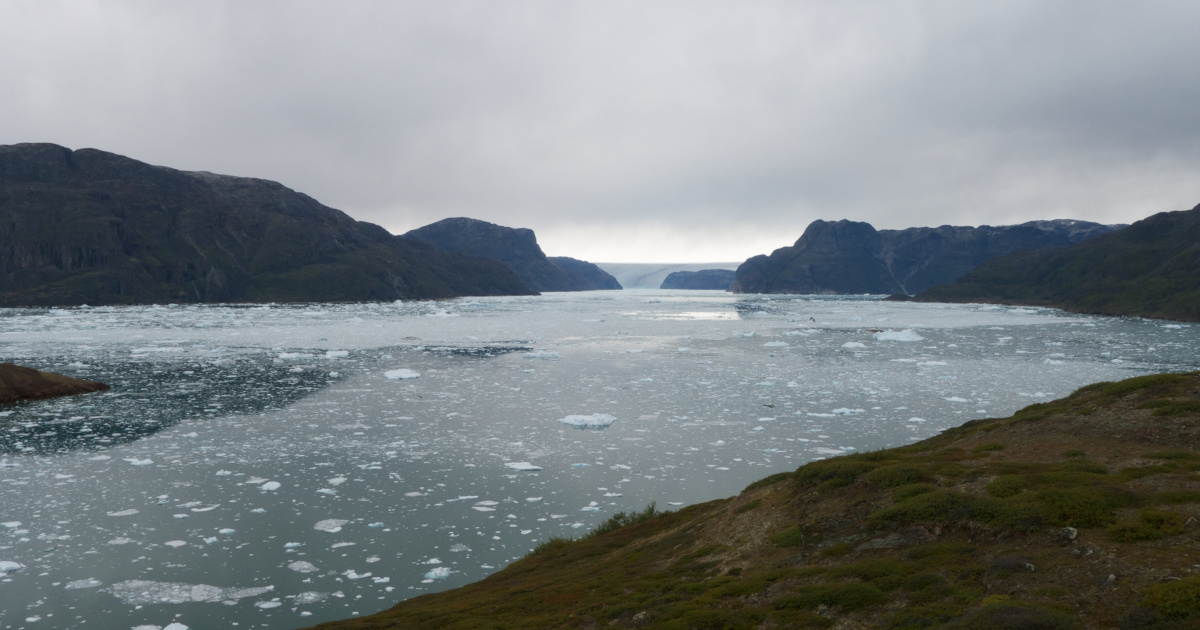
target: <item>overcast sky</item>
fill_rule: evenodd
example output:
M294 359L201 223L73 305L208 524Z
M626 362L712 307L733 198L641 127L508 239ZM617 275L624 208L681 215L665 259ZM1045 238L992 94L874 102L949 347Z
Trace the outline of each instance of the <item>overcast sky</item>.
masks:
M855 219L881 227L1005 224L1052 217L1121 223L1200 203L1200 2L1025 2L634 1L468 2L186 2L0 1L0 143L53 142L73 148L95 147L168 167L274 179L351 215L400 233L449 216L467 216L535 230L545 252L597 261L734 261L792 243L812 219Z

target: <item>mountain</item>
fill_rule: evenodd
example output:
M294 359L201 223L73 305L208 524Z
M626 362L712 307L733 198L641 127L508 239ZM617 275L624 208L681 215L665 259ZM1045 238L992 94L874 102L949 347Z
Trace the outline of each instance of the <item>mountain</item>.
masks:
M571 291L622 288L614 278L593 264L568 258L549 259L537 244L535 233L527 228L511 228L475 219L458 217L445 219L407 232L404 237L430 244L438 250L472 255L500 262L510 267L527 287L534 291ZM556 260L566 261L565 264L556 264Z
M991 260L966 275L955 284L933 288L917 296L916 300L930 302L983 302L1057 307L1076 312L1147 317L1200 322L1200 209L1199 205L1191 210L1160 213L1137 222L1117 232L1100 236L1065 249L1024 251Z
M697 271L678 271L670 273L663 281L660 288L667 289L714 290L727 290L735 279L735 274L734 270L714 269L708 269Z
M382 300L530 293L510 270L489 260L440 252L428 246L391 235L381 227L360 221L272 181L174 170L93 149L72 150L52 144L19 144L0 148L0 306L39 306L161 303L343 301Z
M1046 247L1063 247L1124 227L1069 220L1037 221L1011 226L912 228L901 230L878 230L866 223L843 220L831 222L817 220L811 223L794 245L776 250L769 256L754 256L739 267L731 291L745 293L766 293L915 294L934 286L953 282L986 260L1018 250Z
M621 290L622 286L617 279L593 263L568 257L547 257L551 262L566 272L573 282L574 290Z
M1200 373L1155 375L1086 386L1065 399L1032 405L1007 418L975 420L910 446L821 460L754 482L739 495L660 515L653 507L635 514L618 514L582 540L551 539L502 571L464 587L408 599L381 613L317 626L322 630L406 628L817 628L1069 630L1079 628L1159 629L1200 627L1200 483Z

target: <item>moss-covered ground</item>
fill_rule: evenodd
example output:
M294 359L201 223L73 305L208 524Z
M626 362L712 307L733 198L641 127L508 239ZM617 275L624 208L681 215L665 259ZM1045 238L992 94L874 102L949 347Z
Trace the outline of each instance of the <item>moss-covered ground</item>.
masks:
M413 598L377 615L317 626L323 630L373 628L580 628L623 627L678 629L791 628L985 628L989 629L1150 628L1200 628L1200 373L1152 376L1089 386L1064 399L1025 408L1010 418L978 420L907 447L822 460L751 484L741 495L664 514L653 510L617 517L599 533L577 541L550 540L524 559L487 579L455 590Z

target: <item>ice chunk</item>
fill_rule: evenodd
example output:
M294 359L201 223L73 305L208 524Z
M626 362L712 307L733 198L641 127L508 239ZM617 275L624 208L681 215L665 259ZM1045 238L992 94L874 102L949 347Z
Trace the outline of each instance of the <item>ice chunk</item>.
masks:
M130 508L132 509L120 510L122 511L107 512L107 515L113 517L129 516L134 515L139 513L139 510Z
M108 544L113 545L121 545L128 544L134 541L126 537L118 537L108 541Z
M295 603L303 605L304 604L310 604L319 602L327 598L328 594L320 592L308 591L310 592L304 592L297 594L294 598Z
M164 545L169 547L176 548L186 546L186 541L180 540L174 540L163 543Z
M420 373L409 369L405 369L401 369L391 370L384 373L385 377L390 380L406 380L415 379L420 377Z
M260 602L255 602L254 606L261 609L270 609L278 607L282 605L281 602L273 601L258 601Z
M131 580L110 585L108 591L127 605L178 604L193 602L222 602L257 596L273 590L273 586L258 587L241 589L216 587L211 585L161 582L138 580Z
M926 421L927 420L917 417L910 417L907 422L914 423L922 423Z
M350 520L342 519L325 519L318 522L314 525L314 529L330 533L336 533L341 531L342 527L347 524Z
M273 491L278 489L281 487L281 483L276 481L268 481L260 486L260 489L264 491ZM192 511L197 511L196 509Z
M529 462L508 462L503 465L509 468L520 471L538 471L542 470L542 467L533 464Z
M14 529L20 527L23 523L19 521L11 521L9 522L0 523L0 526L10 529Z
M124 458L124 460L135 466L143 466L150 465L154 463L151 459Z
M537 360L557 360L561 358L561 353L542 350L536 350L538 351L524 353L523 358Z
M835 415L853 415L858 414L865 413L864 409L837 408L839 409L833 409L831 413Z
M789 347L789 344L787 342L779 341L772 341L763 344L763 347Z
M451 571L448 567L437 567L425 573L425 579L434 580L446 579L450 575Z
M329 359L344 358L349 356L349 352L344 350L328 350L325 354L325 358Z
M22 564L14 561L0 561L0 575L8 575L20 571L26 567Z
M841 347L846 348L866 348L865 344L858 342L847 342L843 343Z
M873 338L877 341L915 342L924 340L924 338L911 329L907 329L896 331L890 329L883 331L874 333Z
M610 415L597 413L590 415L569 415L558 420L558 422L569 425L575 428L584 429L605 429L615 422L616 418Z
M307 561L301 561L296 561L288 564L286 568L299 573L310 573L318 571L318 568L313 564Z
M951 402L969 402L967 399L955 396L951 397L944 397L944 400Z
M294 352L283 352L278 355L279 359L287 361L292 360L309 360L314 358L314 355L306 353Z

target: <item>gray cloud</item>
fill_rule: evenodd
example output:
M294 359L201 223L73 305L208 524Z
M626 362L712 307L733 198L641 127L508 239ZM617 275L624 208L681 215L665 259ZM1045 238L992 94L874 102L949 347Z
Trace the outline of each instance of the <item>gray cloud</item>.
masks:
M923 2L438 2L17 2L4 5L0 36L0 143L39 141L102 148L161 165L275 179L361 218L399 231L460 214L534 229L549 252L602 260L735 260L792 242L812 219L854 218L885 227L1016 222L1057 216L1123 223L1200 202L1200 71L1200 6L1194 3L1014 2L999 3Z

